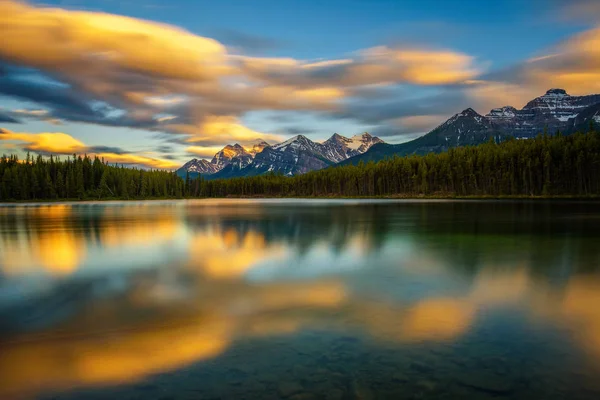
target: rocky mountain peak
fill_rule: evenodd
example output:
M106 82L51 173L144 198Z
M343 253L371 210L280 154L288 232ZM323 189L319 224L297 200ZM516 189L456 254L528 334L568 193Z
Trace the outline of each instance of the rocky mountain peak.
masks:
M514 118L517 114L518 113L517 109L511 106L502 106L504 107L496 108L492 109L487 115L486 113L486 117L492 120L501 119L509 119Z
M547 90L547 91L545 95L548 96L569 96L566 91L566 90L558 88L554 88Z
M470 108L468 108L464 110L460 113L458 115L462 117L479 116L480 116L474 109L469 107Z
M256 139L255 141L251 143L251 147L247 150L250 154L255 155L258 153L262 152L266 147L270 147L270 144L265 141L262 139Z

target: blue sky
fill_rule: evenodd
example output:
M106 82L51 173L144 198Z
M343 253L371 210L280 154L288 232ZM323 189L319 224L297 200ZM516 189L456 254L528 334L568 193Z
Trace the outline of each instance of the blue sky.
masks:
M40 154L80 152L103 155L111 161L151 167L172 168L192 157L208 157L226 143L248 144L260 137L273 142L301 133L315 140L327 139L335 131L349 136L367 130L394 144L417 137L469 105L484 114L492 107L510 104L518 107L551 87L563 87L573 94L599 93L600 41L598 22L600 2L592 0L477 1L473 0L367 1L249 1L64 0L25 3L11 0L0 3L0 33L6 39L0 46L0 140L1 152L23 154L28 150Z

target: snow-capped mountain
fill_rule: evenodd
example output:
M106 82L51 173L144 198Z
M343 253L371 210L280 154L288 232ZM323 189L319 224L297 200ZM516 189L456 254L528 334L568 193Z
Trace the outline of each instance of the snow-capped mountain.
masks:
M213 156L210 162L203 159L192 159L176 171L179 176L184 177L188 173L194 179L199 173L206 176L214 174L224 169L233 170L239 170L249 165L257 154L270 145L259 138L252 146L249 150L237 143L233 145L227 145Z
M263 151L264 149L265 148L270 146L270 144L265 141L261 139L259 139L252 143L252 146L248 151L250 154L255 155Z
M496 142L501 140L505 137L501 132L496 129L490 119L479 114L471 108L467 108L461 112L456 114L427 134L412 141L401 144L396 146L402 146L403 151L403 155L412 153L423 154L446 151L450 148L455 147L480 144L489 141L492 137Z
M377 161L393 155L424 154L432 152L443 152L453 147L482 144L492 139L497 142L510 137L521 139L532 138L546 130L550 135L560 131L566 134L579 130L586 130L591 122L600 124L600 95L572 96L562 89L550 89L545 94L530 101L520 110L510 106L495 108L484 116L469 108L455 115L425 135L411 141L396 145L376 145L363 154L341 162L343 164L355 164L361 161Z
M198 159L194 158L186 163L177 171L180 176L179 171L181 171L184 177L187 171L191 174L212 174L218 171L215 165L208 161L203 159Z
M241 171L242 176L253 175L257 175L268 172L272 172L281 173L285 175L294 175L304 173L313 170L322 169L335 163L326 157L325 152L325 147L321 144L313 141L302 135L298 135L264 150L256 156L254 162L247 167L246 171Z
M215 171L206 166L207 162L192 160L179 170L185 175L186 168L191 172L204 174L208 178L222 178L240 176L251 176L271 172L293 175L324 168L336 164L357 163L361 161L377 160L394 155L422 154L445 151L453 147L481 144L493 140L498 142L510 137L522 139L534 137L545 130L552 135L558 130L567 134L576 130L587 129L590 123L600 124L600 95L572 96L562 89L550 89L543 95L532 100L519 110L511 106L495 108L484 116L469 107L453 116L427 134L414 140L396 145L385 144L382 140L367 133L348 138L336 133L322 143L315 142L300 134L283 142L271 146L260 139L248 150L238 144L225 146L211 161Z
M229 164L234 163L238 165L243 168L253 161L254 155L246 150L239 144L237 143L233 145L227 145L221 150L215 154L211 162L215 166L216 172L222 169Z
M563 131L567 130L577 116L585 109L600 102L600 95L572 96L562 89L550 89L545 94L530 101L520 110L507 106L500 108L492 109L486 116L494 125L498 129L518 138L529 138L534 137L545 129L552 134L559 130Z
M383 140L373 136L365 132L365 133L348 138L335 133L329 139L322 143L324 156L329 160L335 162L339 162L359 154L361 154L368 150L373 145L379 143L383 143Z
M210 163L214 168L214 172L197 171L211 179L258 175L269 172L281 173L285 175L293 175L324 168L356 155L362 154L375 144L384 142L382 140L367 133L348 138L336 133L327 140L322 143L315 142L302 135L298 135L278 144L271 145L261 140L256 141L249 150L238 144L226 146L214 156ZM185 166L178 171L179 175L185 175Z
M372 136L367 133L349 138L336 134L321 144L301 135L295 136L283 142L264 148L247 167L237 171L230 168L225 168L214 174L210 178L224 178L238 176L253 176L270 172L279 173L290 176L328 167L355 155L361 154L368 150L372 145L384 142L380 139Z

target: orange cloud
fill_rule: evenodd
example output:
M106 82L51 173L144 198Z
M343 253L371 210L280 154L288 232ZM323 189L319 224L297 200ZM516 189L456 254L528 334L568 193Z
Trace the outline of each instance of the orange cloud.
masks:
M180 163L175 161L156 158L149 157L141 155L131 154L100 153L93 153L90 155L101 158L110 163L126 164L133 165L138 165L151 168L166 169L175 169L179 167Z
M211 79L226 72L225 57L225 48L215 40L198 36L184 30L164 24L104 13L66 10L55 8L40 8L13 1L1 1L0 6L0 31L4 39L0 45L0 55L6 60L59 72L65 72L90 68L97 71L109 66L159 77L189 80L200 80Z
M203 157L212 158L216 153L222 149L222 146L190 146L186 148L186 152Z
M259 138L269 141L277 142L282 140L282 137L278 135L260 132L256 131L241 124L238 118L234 116L206 116L198 127L185 125L169 124L168 127L192 135L186 140L190 143L215 142L215 139L225 143L234 142L247 143ZM192 147L187 149L193 152L200 149Z
M559 44L548 49L546 53L529 59L518 66L505 73L506 80L484 81L477 81L465 91L480 111L487 112L491 108L506 105L512 105L520 108L533 98L554 87L566 89L571 95L583 95L600 92L600 28L595 28L575 35Z
M480 72L472 56L448 50L402 49L380 46L353 53L344 58L303 60L286 57L248 57L234 54L219 42L170 25L105 13L40 7L17 1L0 1L0 57L8 61L37 68L70 85L73 95L85 99L104 101L124 114L113 120L102 115L91 119L95 122L148 128L162 132L185 134L190 143L202 143L204 147L231 142L246 142L259 138L278 142L282 137L261 133L239 122L242 115L253 110L307 110L328 111L339 110L347 99L358 96L357 87L409 83L419 85L435 85L461 82L473 78ZM70 112L66 118L87 122L91 116ZM56 123L64 115L54 115L51 109L47 120ZM202 150L192 147L191 152Z
M357 71L357 80L361 74L368 76L379 75L381 79L393 82L405 82L423 85L437 85L461 82L473 78L482 72L474 66L474 58L465 54L449 51L420 50L412 49L394 49L384 46L380 46L365 50L361 53L365 61L362 71ZM373 74L373 69L378 74Z
M121 154L106 152L94 152L93 148L87 146L82 142L67 134L58 132L52 133L17 133L4 129L0 129L0 141L15 141L20 142L25 150L46 153L62 155L81 154L85 153L91 156L96 156L110 163L118 163L136 165L153 168L168 169L174 169L178 167L179 163L169 160L156 158L139 154Z
M64 133L16 133L0 128L0 140L5 140L16 141L26 143L26 150L59 154L67 154L80 153L85 151L86 147L82 142Z
M382 84L392 85L402 83L410 83L420 85L437 85L462 82L475 77L482 71L474 65L474 58L465 54L451 51L444 51L390 48L385 46L379 46L357 52L355 57L350 59L339 59L310 62L286 58L237 57L243 71L252 78L272 84L282 85L286 83L292 87L313 89L334 88L351 87ZM332 71L323 78L314 73L319 70L326 71Z

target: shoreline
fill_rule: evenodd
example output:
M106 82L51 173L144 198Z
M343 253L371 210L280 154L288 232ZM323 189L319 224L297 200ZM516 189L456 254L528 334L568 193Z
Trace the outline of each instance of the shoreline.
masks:
M334 200L338 199L343 200L462 200L466 201L471 200L478 201L485 200L489 201L506 200L547 201L600 201L600 195L578 196L535 196L507 195L493 196L489 195L479 196L455 196L431 195L411 196L393 195L391 196L312 196L308 197L282 196L236 196L214 197L184 197L127 199L121 198L81 199L58 199L36 200L0 200L0 206L16 204L44 204L67 203L125 202L165 201L182 200L210 200L244 199L248 200L277 199L318 200Z

